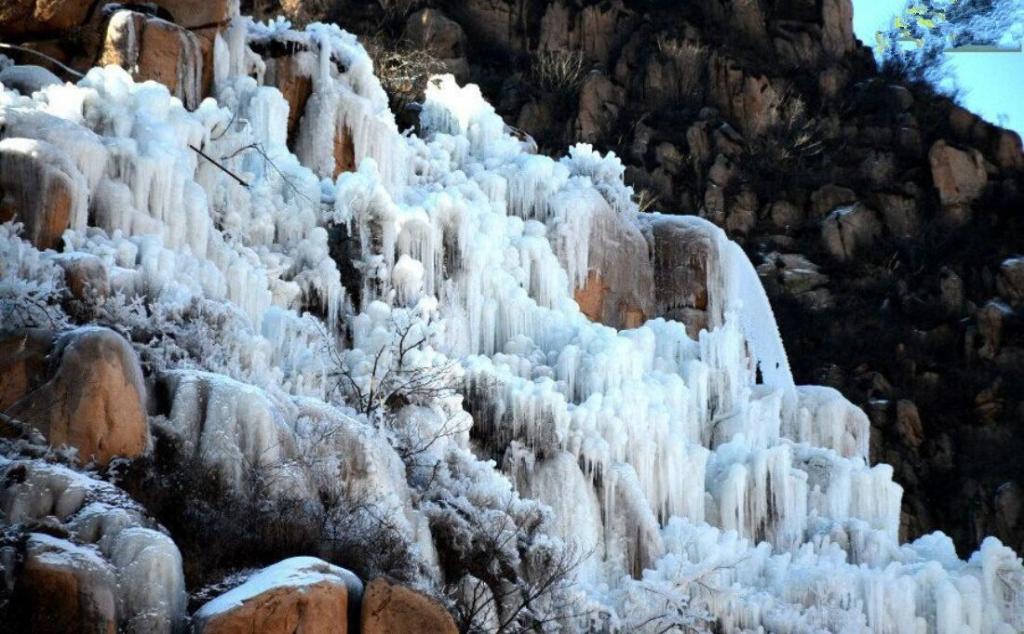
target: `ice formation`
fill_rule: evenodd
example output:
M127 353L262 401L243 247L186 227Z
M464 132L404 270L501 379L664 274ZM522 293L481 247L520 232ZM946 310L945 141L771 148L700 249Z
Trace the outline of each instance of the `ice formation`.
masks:
M618 160L580 144L559 160L539 156L507 130L475 86L459 87L450 76L434 79L423 105L420 136L399 132L368 57L354 37L334 26L314 25L299 33L283 21L262 25L238 17L215 45L215 94L190 111L154 82L135 83L117 66L91 70L77 85L46 85L30 97L3 91L0 102L7 143L31 158L60 152L67 160L53 160L75 193L76 211L64 249L97 255L108 268L112 290L138 297L170 323L197 303L226 307L217 354L206 361L227 377L166 368L174 405L168 424L233 470L232 463L284 451L329 420L346 428L345 441L365 454L365 485L392 490L399 505L412 506L400 472L377 436L352 430L359 413L331 407L320 327L349 330L353 366L365 373L402 314L420 318L428 343L412 362L429 365L454 361L474 430L443 441L499 456L501 468L521 494L551 505L556 532L590 554L579 570L578 587L620 627L654 627L651 615L699 605L727 631L974 632L1009 633L1024 630L1024 570L1017 555L991 538L967 562L957 559L950 539L938 533L899 544L901 490L887 465L868 465L868 419L830 388L795 386L768 301L749 259L719 229L699 219L638 213ZM600 258L590 241L595 227L626 228L646 236L667 223L700 234L708 240L708 328L691 339L684 324L656 316L622 332L588 320L573 298ZM277 89L262 84L268 64L252 51L272 41L292 43L297 67L312 79L313 90L295 138L295 155L287 149L288 105ZM343 288L325 227L343 225L354 238L360 288ZM340 174L331 142L342 133L350 139L358 169ZM27 271L56 256L21 251L18 266ZM360 312L350 316L350 296L360 297ZM410 510L409 530L424 530ZM235 178L196 151L216 158Z

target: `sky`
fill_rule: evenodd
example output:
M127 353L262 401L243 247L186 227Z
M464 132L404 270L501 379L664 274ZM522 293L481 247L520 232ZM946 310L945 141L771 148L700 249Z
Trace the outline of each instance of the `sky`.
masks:
M947 52L955 83L961 90L961 101L966 108L978 113L991 122L1011 128L1024 136L1024 52L1007 53L1003 52ZM854 27L856 35L866 44L874 47L876 31L888 29L896 12L905 4L899 0L854 0Z

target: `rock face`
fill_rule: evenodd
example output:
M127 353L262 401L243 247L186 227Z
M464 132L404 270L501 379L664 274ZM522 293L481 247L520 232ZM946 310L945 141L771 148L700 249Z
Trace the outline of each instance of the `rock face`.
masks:
M13 378L4 382L2 407L12 416L40 430L53 446L67 445L77 450L79 459L105 464L115 456L135 457L145 452L149 443L146 413L146 394L138 361L128 342L112 331L100 328L84 328L69 332L52 339L52 346L43 346L43 335L37 332L16 334L4 340L1 348L5 353L0 363ZM54 368L53 375L41 380L38 373L45 365ZM45 347L49 360L41 358Z
M362 603L361 634L387 634L398 632L413 634L456 634L458 630L450 613L437 601L401 585L394 584L383 578L378 578L371 581L366 587Z
M257 572L241 585L205 604L193 617L193 632L205 634L244 634L252 632L271 634L299 632L311 634L344 634L349 631L350 605L358 605L363 584L350 572L312 557L297 557L286 560Z

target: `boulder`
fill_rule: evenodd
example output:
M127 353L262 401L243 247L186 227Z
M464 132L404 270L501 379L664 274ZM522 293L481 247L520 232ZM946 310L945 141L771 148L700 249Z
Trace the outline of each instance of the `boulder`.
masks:
M759 207L757 196L754 192L748 189L743 189L730 201L727 214L725 227L731 235L739 234L745 235L751 232L757 224L757 215Z
M856 48L857 42L853 32L853 0L822 0L820 4L822 29L821 36L824 50L834 58L840 58Z
M95 547L75 545L69 541L40 533L32 533L28 538L25 549L24 564L17 579L12 600L16 612L23 611L25 615L15 614L13 620L25 623L32 632L61 634L72 632L114 634L117 630L117 581L115 571Z
M591 224L588 269L585 284L576 290L575 298L581 309L590 319L618 329L637 327L654 315L654 280L648 244L639 228L628 220L627 216L617 213L608 206L603 204Z
M908 446L914 448L920 447L924 440L924 432L917 406L911 401L902 399L897 402L896 409L896 430L903 442Z
M161 12L166 14L168 19L181 27L192 30L214 26L226 26L232 15L232 8L233 0L206 0L199 2L192 0L150 0L160 8Z
M988 176L981 153L973 148L962 150L948 144L940 139L931 148L928 156L934 185L938 191L942 206L968 205L981 194L987 184Z
M94 3L90 0L5 0L0 5L0 37L16 36L17 37L55 35L61 34L86 21L91 7Z
M826 217L822 224L822 238L827 251L838 260L845 261L854 257L858 252L870 248L877 240L881 233L881 226L874 211L860 204L837 208Z
M409 16L406 22L403 37L415 47L424 51L444 63L448 71L459 77L465 76L469 69L465 56L466 48L466 36L461 26L436 9L424 8Z
M580 90L577 130L578 137L581 141L589 143L596 143L602 140L612 128L618 119L621 109L625 104L625 92L604 75L599 73L592 73L583 84Z
M781 229L794 229L800 227L803 222L803 210L795 204L786 200L777 200L771 204L769 211L769 215L774 226Z
M277 563L254 574L242 584L202 606L193 617L193 631L197 634L247 634L253 632L269 634L290 634L297 631L306 634L344 634L349 631L348 625L350 605L358 605L363 585L353 573L313 557L295 557Z
M52 446L67 445L77 450L80 460L106 464L115 456L135 457L145 453L149 443L145 388L138 360L129 343L114 331L105 328L87 327L65 333L56 338L50 351L50 366L56 369L44 382L33 376L36 387L17 396L15 387L25 384L19 379L4 390L14 400L7 410L8 414L41 431ZM9 357L0 358L0 368L14 367L18 376L42 365L42 361L27 358L24 349L18 347L17 341L35 341L36 333L18 333L0 347L15 352Z
M983 341L983 345L979 353L983 358L992 359L997 355L1002 343L1004 326L1013 316L1013 312L1011 308L1001 301L993 299L977 310L976 317L979 332Z
M24 95L28 96L50 85L59 85L64 84L57 76L45 68L33 65L12 65L0 70L0 82L6 89L13 89Z
M53 343L52 332L40 329L29 329L14 335L10 335L0 338L0 411L7 412L20 400L40 385L47 369L47 355Z
M7 138L0 141L0 222L17 221L23 223L24 236L40 249L56 248L60 246L63 232L69 228L83 228L87 218L88 187L83 175L63 151L46 141L22 138Z
M898 238L909 238L917 235L920 223L916 202L914 198L896 194L883 194L876 194L876 204L880 211L886 227L891 235Z
M1014 306L1024 305L1024 257L1007 258L1001 263L997 280L997 288L1000 295L1009 303Z
M857 194L851 189L833 184L829 184L823 186L811 194L810 202L812 217L816 220L823 218L830 213L840 207L852 204L857 201Z
M95 255L82 252L59 253L54 259L55 263L63 270L65 284L73 297L81 301L97 301L105 298L110 294L109 273L106 265L101 258Z
M188 30L176 24L138 12L129 10L115 11L108 21L103 47L98 64L104 66L110 64L120 65L130 73L136 81L154 80L164 85L190 109L197 107L203 95L203 54L198 37Z
M1005 170L1024 170L1024 149L1022 149L1022 141L1020 136L1016 131L1000 129L995 136L993 152L996 165Z
M110 484L60 466L37 460L8 461L0 456L0 512L8 523L44 527L52 535L32 535L26 543L24 556L27 564L24 570L15 571L15 593L23 593L24 600L18 602L25 614L16 614L14 618L27 624L15 623L13 631L124 632L131 634L170 634L184 630L186 596L181 556L171 538L155 529L142 510L126 494Z
M776 85L768 76L748 73L740 64L716 51L712 54L709 69L709 91L710 101L735 122L741 131L748 136L758 136L779 121L781 106L784 100L785 89Z
M663 217L652 222L648 239L651 246L654 269L654 279L656 316L683 321L692 337L699 331L698 323L707 323L707 318L694 320L698 315L695 311L705 313L709 310L708 277L715 248L713 236L706 228L694 223L685 222L682 218Z
M451 615L438 601L404 586L392 583L383 578L377 578L368 583L363 597L361 615L361 634L390 634L400 632L406 634L455 634L459 631Z

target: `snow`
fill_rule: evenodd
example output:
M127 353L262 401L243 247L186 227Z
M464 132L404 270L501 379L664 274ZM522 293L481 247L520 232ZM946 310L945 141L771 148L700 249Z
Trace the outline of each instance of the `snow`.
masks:
M208 602L197 611L193 618L199 622L206 622L218 615L239 607L248 601L264 593L281 588L302 588L322 583L346 586L350 601L357 601L363 590L362 582L351 572L313 557L293 557L282 561L261 570L247 579L244 583Z
M105 310L125 327L169 333L146 347L172 404L165 425L230 483L241 486L244 464L273 475L271 493L315 500L319 490L374 496L427 563L438 561L425 516L470 530L465 513L544 518L541 544L563 540L588 553L577 574L577 589L604 609L617 627L658 630L717 618L725 631L1019 631L1024 625L1024 569L1018 556L992 539L966 562L957 560L946 537L929 536L905 546L898 541L902 492L888 466L868 464L868 420L860 410L829 388L795 386L768 299L748 258L717 226L695 218L640 213L622 179L622 161L579 144L559 161L537 155L509 132L475 86L459 87L450 76L432 81L421 113L422 137L399 133L368 56L353 36L334 26L313 25L300 33L283 21L261 25L239 17L216 41L215 95L190 112L161 85L134 82L119 68L94 69L76 86L48 86L28 98L6 91L0 98L4 119L21 122L9 144L23 154L44 151L72 178L95 226L74 225L65 235L65 251L93 254L107 266L114 298ZM668 225L706 244L707 328L691 339L684 324L653 314L643 323L621 331L588 320L574 299L617 229L640 236L654 252L653 232ZM387 348L404 325L418 345L401 370L440 368L456 392L410 402L389 430L340 399L325 350L333 349L364 393L380 379L373 368L397 363ZM261 85L267 66L249 47L273 40L291 42L313 88L291 153L286 145L288 106L276 89ZM423 451L439 465L437 474L404 465L393 444L435 433L450 419L467 427L472 414L472 436L460 428ZM275 583L302 583L316 575L295 562L233 590L232 605ZM327 228L347 230L359 288L345 288L331 254ZM0 245L18 258L20 276L43 279L53 259L7 237ZM162 550L144 558L130 540L113 547L133 569L164 575L170 566ZM333 143L342 134L351 141L357 169L337 175ZM61 143L55 131L67 128L87 143ZM242 180L245 186L193 150L198 147ZM420 475L433 496L409 490ZM665 622L659 614L673 609L681 622ZM41 508L62 504L44 496ZM153 599L140 590L139 606Z

